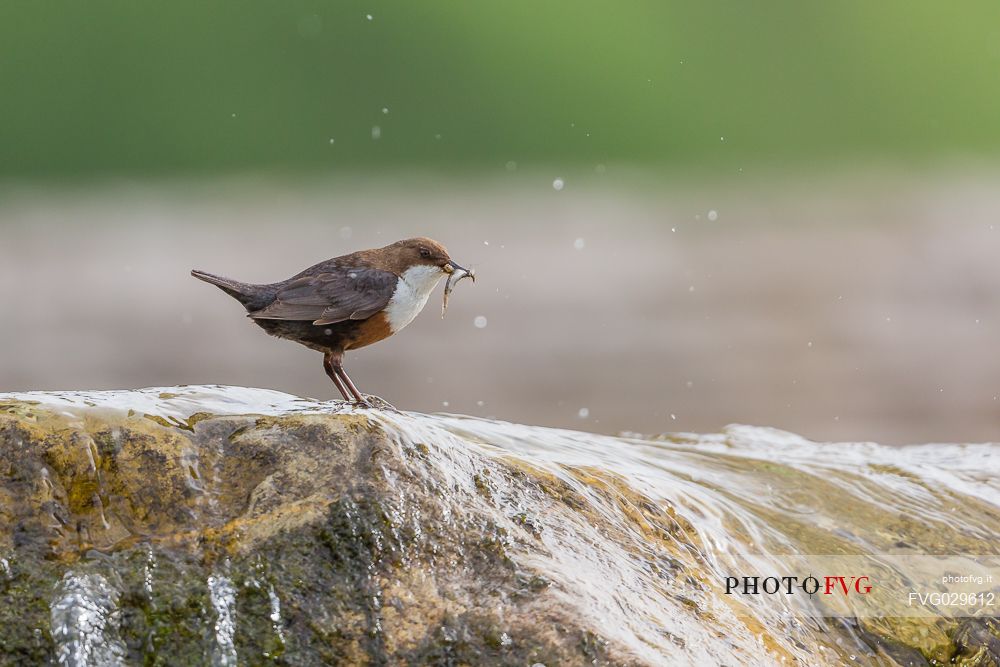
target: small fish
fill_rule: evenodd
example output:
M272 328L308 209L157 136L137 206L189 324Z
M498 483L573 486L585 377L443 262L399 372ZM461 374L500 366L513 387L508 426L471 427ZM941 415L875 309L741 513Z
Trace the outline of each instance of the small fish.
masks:
M476 278L474 269L464 270L466 269L457 269L449 273L447 280L444 293L441 317L444 318L447 308L450 294L458 282L465 278L471 278L474 283Z

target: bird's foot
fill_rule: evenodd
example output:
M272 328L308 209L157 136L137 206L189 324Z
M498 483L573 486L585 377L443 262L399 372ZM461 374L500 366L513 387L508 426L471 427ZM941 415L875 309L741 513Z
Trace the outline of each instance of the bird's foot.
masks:
M386 410L399 412L394 406L387 401L377 396L365 394L363 402L355 402L356 406L365 408Z

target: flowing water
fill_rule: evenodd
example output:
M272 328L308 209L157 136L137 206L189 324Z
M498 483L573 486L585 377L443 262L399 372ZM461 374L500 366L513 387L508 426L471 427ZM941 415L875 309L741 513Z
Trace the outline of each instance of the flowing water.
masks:
M362 415L402 449L426 442L435 484L444 489L484 488L502 518L527 530L536 541L511 546L511 559L549 579L548 590L606 640L644 664L905 664L923 660L943 662L955 657L955 635L971 617L1000 616L1000 605L969 610L879 608L889 602L824 606L809 596L726 594L727 577L762 575L871 575L877 582L923 586L915 574L942 568L971 568L993 579L976 590L999 592L1000 516L1000 447L993 444L931 444L892 448L872 443L815 443L775 429L732 425L722 433L604 436L452 415L358 410L338 402L325 403L265 390L200 385L117 392L44 392L0 395L0 403L35 403L68 419L107 410L147 415L179 429L189 429L193 415L281 415L323 413ZM60 665L121 665L125 651L116 629L121 613L113 568L104 575L70 570L49 594L52 634ZM206 579L209 603L201 613L211 626L204 655L214 665L244 664L233 641L241 622L237 598L242 594L221 565ZM258 583L275 633L284 643L281 593L263 579ZM151 549L144 567L146 587L155 587L157 562ZM213 472L199 468L200 485L211 486ZM520 471L524 478L483 469ZM567 500L553 505L542 500L557 496ZM498 644L517 640L502 634Z

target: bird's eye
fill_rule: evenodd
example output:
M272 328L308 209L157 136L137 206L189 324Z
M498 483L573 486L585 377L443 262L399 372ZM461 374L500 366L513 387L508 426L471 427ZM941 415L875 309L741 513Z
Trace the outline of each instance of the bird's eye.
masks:
M430 257L431 254L428 248L420 248L420 255L425 258Z

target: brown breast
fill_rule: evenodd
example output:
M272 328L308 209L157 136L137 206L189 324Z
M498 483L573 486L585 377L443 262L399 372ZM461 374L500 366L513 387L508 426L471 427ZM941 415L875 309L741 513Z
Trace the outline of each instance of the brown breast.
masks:
M344 348L346 350L357 349L366 346L384 339L393 334L387 318L383 312L379 312L363 321L355 330L355 335L345 343Z

